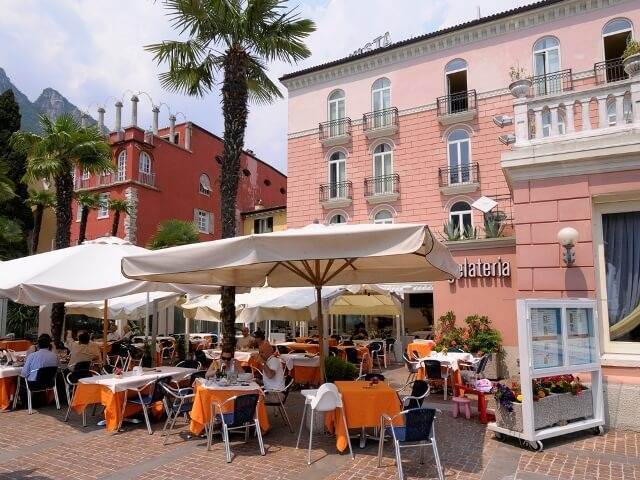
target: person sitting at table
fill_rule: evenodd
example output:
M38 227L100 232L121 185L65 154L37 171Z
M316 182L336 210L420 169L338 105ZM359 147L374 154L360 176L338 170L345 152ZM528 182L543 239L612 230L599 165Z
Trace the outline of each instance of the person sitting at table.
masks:
M361 324L356 325L354 333L352 337L353 340L364 340L368 339L368 333L366 330L364 323L359 323Z
M243 327L241 331L242 333L242 337L238 339L237 338L236 346L238 349L243 350L249 349L252 345L254 340L253 339L249 334L249 328L245 327Z
M123 328L123 335L121 336L121 340L123 341L130 342L133 335L133 333L131 329L127 323Z
M111 324L109 327L109 332L107 336L107 341L110 342L116 342L121 340L121 334L117 332L117 328L115 324Z
M207 370L205 374L205 378L211 378L215 377L217 371L222 369L226 372L234 371L238 373L242 372L241 366L239 361L235 359L232 353L223 351L221 354L219 359L213 361Z
M263 376L262 380L265 390L278 391L284 390L285 384L284 372L281 360L275 356L275 352L274 348L265 338L264 333L260 332L254 333L259 352L258 360Z
M69 365L69 369L73 371L77 363L82 362L92 362L96 360L100 361L101 353L99 345L95 343L90 343L90 337L89 333L83 330L78 333L76 342L71 338L67 338L64 345L69 349L70 353Z
M31 345L27 350L25 355L28 357L31 354L39 350L38 343L42 337L48 339L49 343L49 348L53 353L57 355L58 353L54 343L53 343L50 335L45 333L42 333L38 338L38 340L35 345Z
M21 376L25 378L28 381L36 381L37 369L48 367L58 366L59 362L57 354L52 351L51 337L47 334L43 334L38 338L37 345L37 350L31 354L27 356L24 366L22 367Z

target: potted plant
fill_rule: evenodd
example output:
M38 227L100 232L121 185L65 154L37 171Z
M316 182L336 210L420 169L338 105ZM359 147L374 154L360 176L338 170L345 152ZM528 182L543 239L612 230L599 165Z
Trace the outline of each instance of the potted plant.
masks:
M148 368L152 367L153 361L152 349L152 345L150 341L145 341L143 345L143 354L140 365L144 368Z
M526 69L518 64L510 67L509 74L511 79L511 83L508 88L514 97L519 98L525 98L529 93L532 86L532 83L530 79L527 75Z
M640 41L631 39L627 42L626 50L623 53L623 64L625 72L629 75L630 79L640 75Z
M465 340L463 345L463 349L478 356L489 355L489 360L486 365L483 374L487 378L493 380L500 378L501 370L501 365L504 355L502 347L502 338L500 332L492 327L490 319L486 316L476 315L469 316L465 319L466 329L464 333Z

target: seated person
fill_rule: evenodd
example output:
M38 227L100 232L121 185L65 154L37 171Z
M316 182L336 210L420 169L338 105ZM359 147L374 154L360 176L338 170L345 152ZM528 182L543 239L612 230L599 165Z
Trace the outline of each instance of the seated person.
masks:
M39 368L58 366L59 363L57 354L52 351L51 337L47 334L42 334L38 339L37 346L37 350L31 354L27 356L24 366L22 367L21 376L25 378L28 381L36 381L37 371Z
M117 332L117 328L115 324L111 324L109 328L109 332L107 337L107 341L109 342L113 342L120 341L122 337L121 337L120 333Z
M121 336L121 340L123 341L130 342L132 337L133 337L133 333L130 328L129 325L125 325L123 329L123 335Z
M51 337L49 334L43 333L45 334L41 334L38 338L38 342L42 337L43 338L47 337L50 343L50 349L53 353L57 355L58 354L57 349L55 345L52 341ZM28 356L38 350L38 343L37 341L36 344L29 347L26 352L26 356Z
M263 385L266 390L281 391L285 389L285 383L284 372L281 360L275 356L274 348L265 338L264 333L255 332L254 336L258 345L259 355L258 360L263 376Z
M80 331L78 334L76 343L72 338L67 338L64 345L70 350L69 369L73 371L75 369L75 365L80 362L90 362L99 361L101 358L101 351L98 344L90 342L90 335L85 331Z
M223 369L225 372L234 371L237 373L242 373L240 362L237 361L230 352L225 352L223 351L220 356L219 360L214 360L211 364L207 370L205 374L205 378L214 378L216 371Z
M241 350L245 350L251 348L255 340L249 335L249 330L247 327L243 327L241 331L242 333L242 337L236 340L236 348Z

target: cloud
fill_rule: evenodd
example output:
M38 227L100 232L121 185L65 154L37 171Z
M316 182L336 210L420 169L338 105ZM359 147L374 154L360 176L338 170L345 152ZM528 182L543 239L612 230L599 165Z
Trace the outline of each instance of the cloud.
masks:
M124 98L126 107L132 92L145 91L156 104L163 103L160 121L166 124L169 110L182 113L189 119L218 134L223 133L219 94L215 92L203 98L192 98L166 91L160 86L157 75L162 69L156 66L151 55L143 49L144 45L176 37L160 1L146 0L56 0L3 0L0 19L0 64L17 86L33 100L46 86L55 88L81 108L94 112L101 103L107 106L106 122L113 125L113 104L116 98ZM522 0L307 0L301 2L291 1L290 6L299 5L300 14L316 21L317 30L308 41L313 56L296 66L275 62L270 67L269 75L274 79L286 73L346 56L370 40L387 31L391 33L392 41L398 41L476 18L479 5L484 16L531 2ZM267 106L251 106L245 146L279 169L286 171L286 142L287 118L286 99ZM147 127L151 125L150 102L143 94L140 106L140 126Z

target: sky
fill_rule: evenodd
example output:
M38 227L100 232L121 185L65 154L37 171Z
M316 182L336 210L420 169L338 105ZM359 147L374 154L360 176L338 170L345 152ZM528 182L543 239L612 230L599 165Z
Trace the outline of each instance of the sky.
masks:
M33 101L46 86L56 89L82 110L88 111L95 119L98 106L106 107L105 123L112 128L114 121L114 102L123 98L125 105L123 119L130 118L129 99L133 93L142 92L139 107L139 125L144 128L151 128L151 104L161 105L160 124L167 125L169 112L176 114L179 122L188 119L221 136L224 131L218 89L203 97L195 98L163 90L158 80L158 74L167 68L157 64L143 46L177 37L161 0L0 0L0 64L14 84ZM317 30L308 39L311 57L294 66L278 62L270 64L269 75L281 88L285 98L268 105L251 105L244 147L253 150L257 156L286 173L286 145L287 123L286 90L277 80L281 75L346 56L372 39L388 31L393 42L419 35L477 18L479 5L483 16L527 4L534 0L289 0L289 6L298 8L300 15L314 20Z

